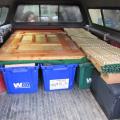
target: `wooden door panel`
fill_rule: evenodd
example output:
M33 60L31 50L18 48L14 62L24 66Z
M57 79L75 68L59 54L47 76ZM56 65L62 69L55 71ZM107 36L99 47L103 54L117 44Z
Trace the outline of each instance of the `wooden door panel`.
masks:
M31 60L46 59L79 59L85 56L83 53L73 42L63 31L57 30L56 31L44 30L24 30L18 31L18 30L14 32L8 40L3 46L0 50L0 60Z

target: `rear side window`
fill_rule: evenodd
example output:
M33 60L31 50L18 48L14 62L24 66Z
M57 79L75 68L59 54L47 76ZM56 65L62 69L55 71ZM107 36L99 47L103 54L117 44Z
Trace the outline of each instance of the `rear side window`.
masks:
M41 22L58 22L58 6L54 5L42 5L40 6L41 10Z
M78 6L71 6L55 5L41 5L37 4L39 5L19 5L16 12L14 20L16 21L14 22L81 22L83 21L80 9Z
M82 22L82 17L79 7L75 6L60 6L59 12L60 10L59 15L59 20L62 22Z
M0 25L1 25L5 23L8 12L8 8L6 7L0 7Z
M105 10L104 8L103 13L104 18L105 26L111 28L118 30L120 30L120 10L106 10L108 9Z
M89 13L92 21L92 23L99 25L101 25L105 27L110 28L115 30L119 30L120 32L120 10L118 9L89 9Z
M18 5L17 11L15 17L15 21L18 22L35 22L39 21L39 6L37 5L20 5L19 7Z
M100 25L103 25L102 15L101 14L101 10L99 9L89 9L89 13L92 21L92 23Z

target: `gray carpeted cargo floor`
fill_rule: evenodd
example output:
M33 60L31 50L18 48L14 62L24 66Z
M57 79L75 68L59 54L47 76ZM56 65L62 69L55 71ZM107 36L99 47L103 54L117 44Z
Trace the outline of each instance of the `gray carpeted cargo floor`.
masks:
M0 97L0 120L107 120L106 116L104 114L92 95L90 91L91 90L79 90L77 86L75 86L73 90L62 91L46 92L41 88L39 89L38 93L32 94L13 94L15 95L2 94Z

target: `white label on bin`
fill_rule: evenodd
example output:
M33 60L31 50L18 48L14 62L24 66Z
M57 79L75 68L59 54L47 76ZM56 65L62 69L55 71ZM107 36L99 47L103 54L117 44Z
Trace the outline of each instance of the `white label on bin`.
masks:
M92 82L92 78L87 78L86 80L88 84Z
M19 83L13 83L14 88L18 89L19 88L30 88L31 87L29 82L23 82Z
M18 67L29 67L33 66L31 67L35 66L35 63L31 63L29 64L17 64L9 65L5 65L5 68Z
M69 86L69 79L68 78L66 79L58 79L50 80L50 90L64 89L67 89Z

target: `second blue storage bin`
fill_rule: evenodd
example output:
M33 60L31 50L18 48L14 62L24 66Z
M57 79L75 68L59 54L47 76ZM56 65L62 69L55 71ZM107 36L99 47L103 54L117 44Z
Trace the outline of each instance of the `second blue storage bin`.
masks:
M72 64L68 65L41 65L43 76L44 83L44 87L45 91L61 90L65 89L69 89L73 88L74 82L75 72L77 65L78 64Z

